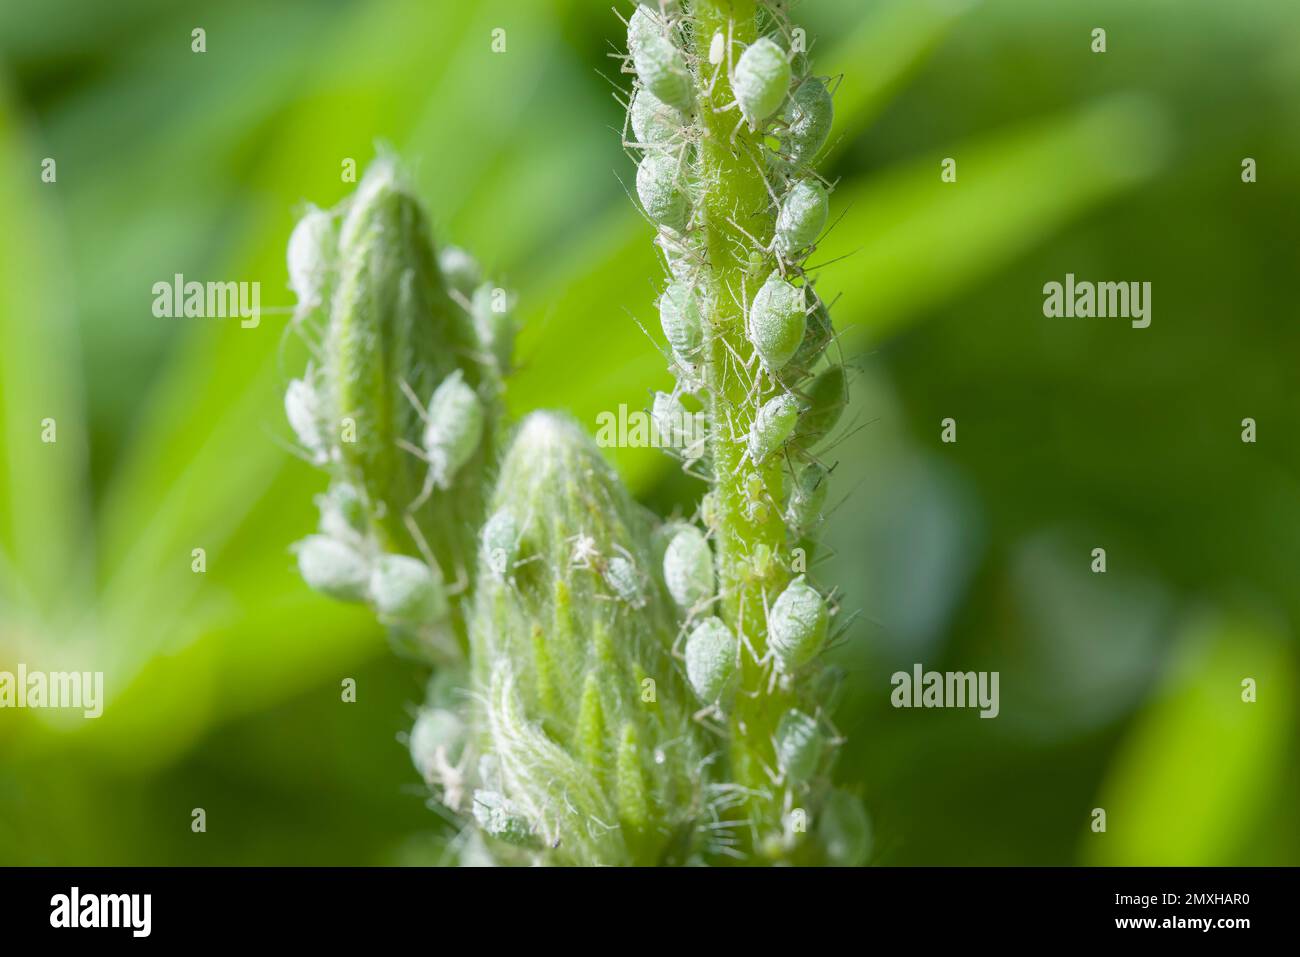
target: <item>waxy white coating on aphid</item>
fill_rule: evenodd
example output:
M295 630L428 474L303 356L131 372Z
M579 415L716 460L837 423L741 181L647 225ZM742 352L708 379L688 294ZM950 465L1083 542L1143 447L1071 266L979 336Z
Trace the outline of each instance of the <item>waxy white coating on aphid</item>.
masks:
M642 583L635 566L629 559L621 555L615 555L608 560L603 571L603 579L621 600L634 607L644 606L645 599L642 589Z
M661 101L682 111L689 111L693 102L693 90L691 77L682 53L670 38L668 29L658 15L639 5L628 22L628 48L637 74L643 85L651 90Z
M520 845L529 843L532 838L531 829L521 809L498 792L483 790L476 790L473 795L473 814L476 821L483 830L491 836L511 844Z
M783 200L777 217L775 236L778 250L787 256L809 247L815 242L825 225L829 212L829 200L825 188L816 179L806 178L794 183Z
M826 142L832 126L834 110L832 96L822 81L814 77L808 77L796 87L782 110L780 118L785 127L779 133L781 158L793 167L813 160Z
M369 564L359 551L344 543L323 535L310 535L296 545L298 566L302 577L311 589L341 600L360 601L366 597L370 574Z
M516 326L513 311L513 297L489 283L482 283L473 292L471 302L471 316L476 335L483 350L492 358L498 370L504 373L510 370L516 332Z
M860 866L866 863L871 853L873 841L871 821L861 801L855 796L843 790L837 789L828 794L818 815L816 830L817 841L822 848L828 863L834 866Z
M431 783L436 780L443 766L454 766L459 760L467 738L467 729L465 723L457 713L445 708L422 708L409 734L408 745L413 763L425 781Z
M793 707L783 715L778 724L775 736L775 748L778 767L790 779L796 781L807 781L815 772L821 756L823 739L815 719Z
M755 295L750 307L746 332L767 371L773 374L780 371L797 351L802 341L806 327L804 288L794 286L782 279L778 272L773 271Z
M519 532L517 524L512 513L504 508L494 512L484 525L481 532L481 540L485 558L490 573L499 581L508 577L518 560Z
M711 549L703 533L693 525L683 525L672 538L665 551L663 566L665 583L673 599L680 608L689 610L713 595L715 584Z
M683 360L690 360L698 353L703 343L703 318L699 294L688 282L674 281L667 286L659 301L661 325L666 337L676 356Z
M733 633L719 617L709 617L700 622L689 635L685 648L686 666L688 681L698 697L703 701L710 704L717 702L728 690L737 673L737 656L739 644Z
M822 508L825 502L829 485L829 471L823 466L815 462L805 466L798 474L794 482L787 504L785 516L787 523L796 534L801 534L820 520Z
M768 646L772 651L781 670L787 674L808 663L819 653L825 640L828 623L828 615L824 599L817 591L807 584L802 575L788 585L773 605L768 616Z
M434 392L430 402L424 436L424 447L436 487L445 489L450 486L458 470L474 455L482 436L484 424L484 410L478 395L464 380L461 370L457 369L446 378Z
M369 586L370 595L381 621L414 625L431 624L443 618L447 611L446 597L440 580L424 562L406 555L390 554L378 558L371 574Z
M748 444L750 457L755 465L761 465L767 457L782 446L791 435L798 420L799 404L796 398L787 392L767 401L759 410L751 426Z
M454 246L445 246L438 252L438 264L447 287L468 298L482 281L481 270L477 261L464 249Z
M679 232L685 229L690 217L690 201L681 181L677 161L671 156L659 153L649 153L642 160L638 168L636 179L637 194L647 215L656 223Z
M773 115L787 96L791 78L791 68L788 55L771 39L764 37L757 40L743 52L736 64L732 81L733 91L742 113L752 129L756 129Z
M637 145L649 148L665 147L680 139L682 132L682 119L680 111L662 101L643 85L637 89L633 96L629 109L629 117Z
M366 531L367 521L364 500L356 487L347 482L335 481L325 494L317 498L320 515L319 527L322 533L341 541L359 541Z
M312 309L322 302L326 282L337 252L333 223L329 213L313 207L299 220L290 236L287 247L287 263L290 287L299 300L299 311Z
M328 458L320 427L320 406L318 394L311 384L304 379L292 379L286 389L285 398L285 412L290 425L299 443L310 454L314 464L323 464Z

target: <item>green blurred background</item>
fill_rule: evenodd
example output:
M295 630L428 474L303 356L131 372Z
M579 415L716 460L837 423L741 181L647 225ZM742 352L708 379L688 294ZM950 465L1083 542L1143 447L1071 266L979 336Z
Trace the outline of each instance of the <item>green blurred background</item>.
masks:
M1300 465L1295 278L1300 199L1300 5L1268 0L805 0L793 13L807 27L820 73L843 74L829 159L838 223L815 258L853 369L854 400L835 450L838 501L819 573L860 613L834 656L848 674L837 722L848 737L836 772L872 809L878 864L1300 864L1296 633L1300 618ZM424 679L364 613L312 595L297 578L287 546L311 528L321 477L289 454L279 395L298 358L281 350L283 314L245 331L233 320L154 319L151 284L172 277L261 281L263 308L291 305L282 253L297 211L343 197L342 159L364 165L386 141L410 164L443 238L466 246L519 292L526 325L512 408L565 407L588 423L623 402L638 409L671 380L636 320L654 329L655 263L649 233L625 193L634 168L619 146L618 19L598 0L339 1L9 0L0 6L0 668L105 670L109 706L96 722L47 711L0 710L0 864L421 863L443 861L452 828L428 808L401 742ZM939 670L999 670L1002 715L891 709L889 675L916 662ZM1042 286L1070 272L1082 279L1152 282L1153 324L1043 318ZM667 512L700 493L660 452L625 449L615 460L639 497ZM939 442L941 418L958 420L957 444ZM1107 548L1107 574L1089 572L1092 548ZM58 420L58 443L39 442L43 418ZM1258 183L1241 183L1242 158L1258 161ZM958 182L940 182L942 158L957 159ZM1090 832L1092 808L1107 809L1107 833ZM1093 27L1106 28L1108 53L1091 53ZM207 549L207 574L189 570L194 547ZM1258 443L1240 441L1244 417L1258 421ZM41 183L42 158L57 160L57 183ZM1258 681L1258 702L1241 702L1242 678ZM193 807L207 810L207 833L191 833ZM191 53L192 28L206 29L207 53ZM345 677L358 681L357 703L339 701ZM507 53L490 52L494 27L506 29Z

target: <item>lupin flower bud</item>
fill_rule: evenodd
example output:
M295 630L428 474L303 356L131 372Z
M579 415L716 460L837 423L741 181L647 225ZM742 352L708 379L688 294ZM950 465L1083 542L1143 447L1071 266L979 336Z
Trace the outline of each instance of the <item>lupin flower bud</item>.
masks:
M797 535L805 534L820 518L829 486L829 471L817 462L811 462L802 469L796 477L788 500L785 514L786 522Z
M457 472L474 454L482 438L484 423L483 405L474 390L467 385L460 370L456 370L442 382L434 392L428 410L428 418L424 434L424 446L435 487L442 489L449 488Z
M340 477L363 491L377 545L386 552L417 553L406 516L424 487L429 467L408 449L426 446L422 412L408 396L427 397L454 373L462 377L466 388L474 389L492 373L471 361L481 350L469 315L449 297L435 256L426 216L390 161L381 158L370 167L349 204L340 230L337 285L332 298L322 371L324 417ZM437 477L444 482L458 472L465 473L452 497L430 500L412 516L443 567L454 567L473 554L473 521L482 505L482 457L470 468L435 428L435 449L442 458ZM480 409L479 432L484 428Z
M737 659L739 644L733 633L720 618L710 616L696 626L687 639L685 650L687 676L691 686L700 700L708 704L717 703L728 691L737 674Z
M800 417L795 433L796 441L802 446L811 448L827 436L834 428L848 403L848 385L844 366L832 365L818 374L807 389L806 408Z
M816 836L827 862L834 866L862 866L869 859L873 843L871 821L860 799L843 790L835 789L828 794L818 817Z
M332 217L325 211L312 207L300 219L290 236L287 247L287 263L290 287L300 301L296 313L300 316L311 312L325 301L329 279L337 253L337 242Z
M482 281L481 269L477 261L464 249L454 246L446 246L438 253L438 264L447 287L465 297L469 298Z
M660 153L649 153L642 160L637 170L636 185L638 196L647 215L653 222L680 232L686 229L691 213L689 197L682 185L677 162L672 156Z
M433 623L443 618L447 612L447 604L441 581L423 561L404 555L384 555L376 561L369 581L369 593L382 622L415 626Z
M806 583L804 576L799 576L787 586L771 608L768 617L768 644L782 672L790 673L811 661L820 651L825 640L828 624L828 614L824 600L818 592Z
M669 146L681 139L682 119L680 111L661 101L648 87L642 86L636 90L629 106L629 118L637 144L647 148L660 148Z
M363 554L349 545L324 535L310 535L296 545L298 567L303 580L314 590L343 601L365 601L370 575L370 567Z
M756 130L772 116L787 96L791 78L791 68L789 58L785 51L771 39L763 36L746 48L736 64L732 84L734 93L742 113L752 130Z
M643 85L664 103L683 111L691 110L694 98L691 76L682 53L669 36L669 30L659 17L644 6L639 5L628 22L628 48L637 74Z
M779 135L781 158L792 166L798 166L814 160L828 138L833 120L833 100L824 83L815 77L807 77L795 88L781 113L781 120L784 126Z
M703 533L693 525L683 525L673 536L665 551L663 567L665 583L673 599L681 609L690 610L713 595L715 583L714 579L712 551Z
M815 719L797 709L790 709L782 717L778 724L775 736L775 745L778 767L790 779L796 781L807 781L815 772L821 756L823 740Z
M816 179L806 178L795 182L785 196L777 217L775 237L778 250L788 256L805 249L815 242L825 225L829 212L829 200L825 188Z
M704 340L702 311L698 293L690 283L675 281L667 286L659 301L661 324L666 337L676 356L683 361L691 361L698 353Z
M669 601L656 575L650 578L652 530L649 518L633 501L589 437L569 419L549 413L534 413L524 420L502 462L492 507L531 517L520 532L528 556L509 581L501 581L490 568L480 571L469 633L476 684L484 705L482 750L499 770L501 796L516 807L556 861L573 863L645 863L658 859L669 833L689 814L695 791L698 755L683 685L668 654L676 630Z
M781 278L778 272L773 271L755 295L750 307L747 325L747 335L759 355L765 369L771 374L779 372L795 354L803 340L806 324L804 289L793 285Z
M285 395L285 412L290 425L303 449L308 452L314 464L324 464L328 459L327 447L322 435L320 401L316 391L308 379L293 379L288 385Z
M767 401L759 410L752 424L747 447L751 458L756 465L762 464L768 456L781 447L791 435L797 423L800 407L794 396L788 393L783 393Z

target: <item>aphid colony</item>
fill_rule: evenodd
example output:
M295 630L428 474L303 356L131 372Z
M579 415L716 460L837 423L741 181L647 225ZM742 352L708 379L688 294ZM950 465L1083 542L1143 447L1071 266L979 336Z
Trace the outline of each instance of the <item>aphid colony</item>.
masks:
M830 317L803 265L828 226L829 186L811 167L829 137L834 111L826 81L812 73L779 4L760 4L757 35L748 43L739 40L725 5L641 0L628 19L626 69L634 75L625 141L638 161L635 186L641 209L654 228L670 274L657 306L677 389L655 395L655 417L680 409L680 396L693 393L706 409L709 447L681 457L688 468L705 453L716 460L719 443L739 443L744 451L739 471L715 472L701 511L707 533L692 523L678 524L663 554L663 579L680 613L686 676L705 714L726 719L741 696L766 695L776 683L801 704L771 717L770 775L796 789L825 772L831 728L811 689L818 659L827 642L831 607L803 573L791 579L773 571L775 561L806 541L822 517L831 469L817 457L817 447L831 434L848 400L843 365L821 362L834 338ZM770 201L765 212L732 213L713 201L718 174L706 155L727 133L713 118L732 110L739 114L727 146L754 170ZM774 512L786 526L783 545L755 545L745 568L722 568L720 537L742 535L722 515L729 486L739 492L742 519L757 522ZM727 613L719 585L749 576L773 583L772 593L763 585L763 607ZM826 826L854 831L861 806L826 799L823 808L841 819ZM746 249L734 251L739 271L718 260L718 235L743 236ZM731 301L744 321L741 349L721 331ZM742 684L747 655L764 675L760 686ZM722 383L739 377L746 387L743 404ZM714 90L728 89L735 102L718 102ZM773 488L773 476L784 476L783 488ZM788 832L775 843L789 849Z

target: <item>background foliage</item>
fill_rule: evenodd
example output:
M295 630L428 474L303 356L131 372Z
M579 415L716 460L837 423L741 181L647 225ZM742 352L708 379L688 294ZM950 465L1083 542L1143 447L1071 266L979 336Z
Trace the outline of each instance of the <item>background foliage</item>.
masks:
M1296 676L1300 591L1300 409L1294 397L1300 341L1292 285L1300 195L1300 9L1285 1L809 0L797 8L823 73L842 74L831 163L837 224L817 257L855 375L825 574L861 614L835 656L850 674L838 722L849 737L837 776L863 792L876 820L876 863L1299 863ZM428 810L399 739L422 688L368 617L307 592L286 547L312 526L317 474L290 455L278 399L287 376L280 314L247 331L231 320L154 319L150 286L169 277L260 280L264 307L290 305L282 251L297 210L341 198L340 159L368 160L381 139L410 161L443 237L469 247L521 294L523 368L509 391L516 410L562 406L593 426L599 410L644 406L669 375L634 319L653 328L653 246L626 193L634 168L618 146L622 117L610 83L621 26L605 5L569 0L226 2L11 0L0 9L0 668L104 669L110 704L97 722L37 711L0 711L0 864L399 863L440 861L450 829ZM929 668L1000 670L1002 717L890 709L888 675L918 660ZM1084 279L1152 281L1153 324L1141 332L1120 321L1044 319L1041 286L1069 271ZM695 494L668 459L654 450L619 450L614 460L638 495L666 512ZM1107 547L1109 573L1089 574L1089 551ZM58 445L39 443L39 421L58 419ZM938 442L942 417L958 419L958 444ZM1089 811L1108 810L1108 834L1090 834ZM1259 443L1239 442L1242 417L1258 420ZM1239 703L1244 676L1259 681L1258 704ZM957 158L958 184L940 183L939 161ZM207 809L208 833L190 833L190 808ZM190 573L191 548L207 549L208 574ZM1094 26L1107 28L1109 53L1089 52ZM1258 159L1259 183L1240 183L1244 156ZM342 678L358 679L358 703L339 702ZM489 32L505 26L509 52L491 54ZM57 159L58 183L40 183L40 159ZM190 53L193 27L206 28L208 53Z

